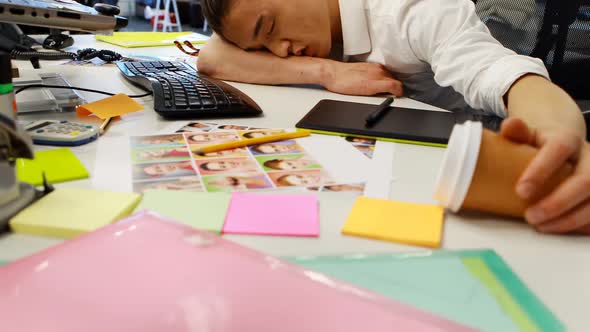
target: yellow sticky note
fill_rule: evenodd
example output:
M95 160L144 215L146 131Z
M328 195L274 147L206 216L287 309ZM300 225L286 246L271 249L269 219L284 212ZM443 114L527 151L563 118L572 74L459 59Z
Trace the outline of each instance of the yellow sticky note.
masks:
M430 247L439 247L441 241L444 212L442 207L438 206L409 203L387 200L359 197L355 203L342 230L343 234L377 239L414 245Z
M10 220L10 226L13 231L18 233L65 238L72 238L85 233L90 232L120 219L130 214L140 201L141 195L134 193L123 193L71 188L59 188L45 196L22 211Z
M174 45L174 41L177 40L182 41L187 40L194 44L204 44L210 37L190 32L153 32L115 32L110 36L96 34L95 39L101 41L128 48L141 47Z
M105 119L138 111L143 109L143 106L139 104L125 94L119 94L91 103L79 106L78 110L89 112L94 114L101 119Z
M18 159L16 163L17 175L19 181L26 182L36 186L43 184L42 174L44 173L49 183L57 183L75 180L88 178L89 174L85 167L70 149L65 148L54 149L35 152L35 157L33 160L25 159Z

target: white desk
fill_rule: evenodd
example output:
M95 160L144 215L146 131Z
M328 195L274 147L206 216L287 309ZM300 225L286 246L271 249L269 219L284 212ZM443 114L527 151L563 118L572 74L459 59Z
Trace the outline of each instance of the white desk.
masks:
M585 331L589 330L588 305L590 298L590 239L581 237L551 236L538 234L524 223L473 215L450 215L446 218L443 249L492 248L500 254L523 280L572 331ZM321 237L317 239L249 236L227 236L229 239L274 255L297 255L392 252L399 251L414 251L423 249L364 239L342 236L340 230L354 198L350 193L321 193ZM260 105L264 112L264 117L253 119L212 119L211 122L255 125L259 127L293 127L296 122L321 99L328 98L378 104L382 98L343 96L321 90L287 87L274 87L232 83L249 95ZM397 145L395 167L398 174L393 191L394 198L414 202L432 202L431 195L443 153L443 149L409 145ZM120 77L117 69L112 67L85 67L59 66L43 61L44 70L62 72L73 85L126 93L140 93L139 89L132 86ZM140 100L146 107L145 111L127 120L114 123L108 131L107 136L150 134L170 126L153 112L151 97ZM0 260L12 260L38 251L61 242L61 240L12 234L5 234L0 237ZM115 49L127 54L175 55L180 54L174 47L141 49L119 49L111 45L94 42L91 36L77 37L77 46ZM73 149L92 174L97 142ZM436 108L406 99L397 99L395 105L410 107ZM69 186L90 186L90 180L85 180L63 184ZM89 100L101 99L98 95L85 94ZM65 115L74 120L75 115Z

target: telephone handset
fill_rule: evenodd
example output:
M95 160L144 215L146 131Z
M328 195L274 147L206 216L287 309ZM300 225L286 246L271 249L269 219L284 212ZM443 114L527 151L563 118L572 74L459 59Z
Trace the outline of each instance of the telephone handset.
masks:
M25 35L22 31L16 24L8 23L0 23L0 50L10 53L14 50L19 51L32 51L32 45L37 43L35 40Z

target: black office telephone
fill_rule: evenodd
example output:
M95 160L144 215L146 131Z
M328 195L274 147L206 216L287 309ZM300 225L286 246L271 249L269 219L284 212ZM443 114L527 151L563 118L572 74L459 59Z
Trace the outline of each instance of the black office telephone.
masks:
M32 38L26 36L22 31L16 24L6 23L0 23L0 50L10 53L14 50L19 51L31 51L33 46L37 42Z

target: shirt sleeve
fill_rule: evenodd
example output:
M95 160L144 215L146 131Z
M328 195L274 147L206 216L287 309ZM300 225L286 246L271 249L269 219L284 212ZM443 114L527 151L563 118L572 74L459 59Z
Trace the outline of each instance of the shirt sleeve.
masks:
M518 55L513 51L504 47L494 38L475 12L475 7L470 0L410 0L403 9L406 18L403 23L409 44L416 56L422 61L429 63L435 75L434 80L442 87L450 86L463 95L467 104L474 108L495 114L502 117L507 116L503 97L517 79L528 73L534 73L549 79L548 73L541 60L526 56Z

